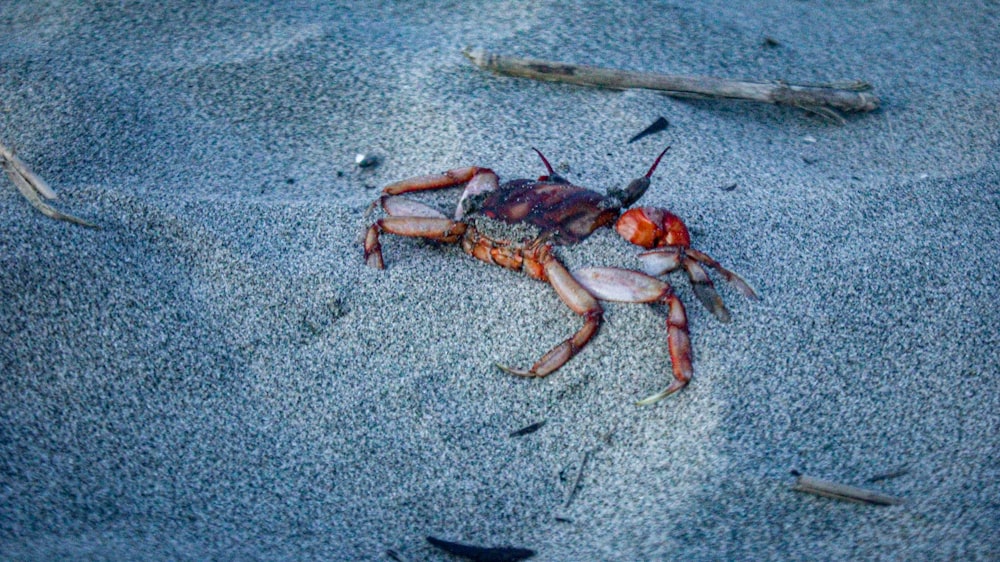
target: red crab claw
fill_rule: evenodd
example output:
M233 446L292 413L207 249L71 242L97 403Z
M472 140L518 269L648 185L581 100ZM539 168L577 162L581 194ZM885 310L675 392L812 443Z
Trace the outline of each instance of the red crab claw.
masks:
M611 267L595 267L579 269L573 272L574 278L599 300L635 303L662 303L668 306L667 324L667 340L674 378L664 390L639 401L638 405L652 404L685 387L691 379L693 373L690 342L686 313L683 305L668 283L637 271Z
M681 267L686 270L696 295L706 308L722 322L730 322L730 315L702 264L717 270L722 276L748 298L756 298L756 294L749 284L739 276L726 268L706 254L690 247L690 233L680 218L664 209L649 207L638 207L628 211L619 218L615 227L621 236L632 243L652 250L639 255L645 270L650 275L661 275Z

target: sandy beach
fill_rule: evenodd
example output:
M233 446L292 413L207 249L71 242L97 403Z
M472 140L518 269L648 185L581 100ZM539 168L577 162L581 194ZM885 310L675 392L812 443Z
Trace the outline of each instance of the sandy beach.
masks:
M822 4L815 2L545 2L312 4L299 3L111 5L27 0L0 5L0 140L60 195L53 206L100 226L91 229L45 217L0 175L0 558L8 560L459 560L426 542L426 536L478 546L531 548L535 560L989 560L1000 559L1000 134L1000 7L995 2ZM745 278L761 297L749 301L715 275L733 322L722 324L700 305L682 272L667 277L687 306L695 373L688 388L652 406L634 404L670 382L663 306L606 303L604 326L587 347L558 371L542 379L514 378L496 364L525 368L582 324L545 283L470 258L457 247L384 235L385 270L365 267L361 239L382 186L401 179L469 165L492 167L504 180L544 175L535 146L573 183L603 192L640 176L669 144L642 204L668 208L686 221L695 246ZM673 98L647 90L619 91L501 76L475 67L461 52L467 45L510 55L639 71L818 84L864 79L882 102L875 112L844 114L843 123L793 107L727 100ZM577 246L556 249L567 265L639 267L637 249L604 228ZM792 471L901 498L901 506L855 503L794 491ZM419 200L450 214L460 189L421 194ZM627 142L662 115L667 130ZM358 153L376 157L374 166L357 166Z

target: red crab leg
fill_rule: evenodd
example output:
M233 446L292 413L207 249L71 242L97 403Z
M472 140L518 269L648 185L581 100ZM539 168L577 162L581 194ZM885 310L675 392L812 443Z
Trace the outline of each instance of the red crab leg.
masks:
M584 325L574 335L553 348L539 359L528 371L498 365L503 371L520 376L543 377L555 371L581 350L597 332L601 324L603 311L596 299L583 287L575 279L555 257L549 253L549 246L542 246L536 251L525 256L525 268L530 274L532 262L537 262L541 267L539 278L550 283L562 301L584 318Z
M457 242L466 231L466 224L445 218L425 217L400 217L390 216L378 220L369 227L365 236L364 251L365 259L368 266L379 269L384 269L384 264L379 237L381 232L404 236L425 238L448 243Z
M676 246L668 246L645 252L640 253L638 257L642 263L642 269L647 274L656 277L671 272L680 267L684 249Z
M673 379L667 388L638 402L639 406L652 404L685 387L691 379L693 373L691 348L685 309L681 301L677 298L669 284L649 275L625 269L609 267L593 267L574 271L573 275L589 292L601 300L634 303L646 303L659 302L667 305L668 313L666 322L668 347L672 365Z
M701 302L723 322L730 322L730 316L706 271L698 263L704 264L717 270L727 281L731 283L747 298L757 298L756 294L749 284L738 275L724 267L705 253L689 247L667 246L641 253L639 257L643 264L645 273L656 276L672 271L680 266L684 267L691 281L693 289Z
M720 322L727 323L731 322L731 316L722 299L716 290L712 281L703 267L696 261L689 257L683 257L682 264L687 273L695 294L705 307L716 316Z
M383 195L372 204L371 206L380 205L389 216L406 217L442 218L443 219L448 218L438 210L426 205L401 196L393 196Z
M390 195L396 195L409 192L448 188L470 181L476 174L492 171L486 168L472 166L449 170L443 173L415 177L391 183L383 188L383 193Z
M460 220L465 214L465 202L468 197L497 189L499 180L497 175L491 169L480 167L473 166L449 170L441 174L426 175L402 180L388 185L383 188L384 195L396 195L410 192L440 189L452 187L468 182L466 187L456 207L455 219Z
M654 276L662 275L683 266L688 274L693 290L703 305L721 321L727 323L731 321L730 315L707 273L692 256L688 256L690 248L675 246L667 246L639 254L639 258L642 262L645 273ZM700 255L708 258L705 254L695 251Z
M725 268L718 262L706 254L698 250L691 248L687 248L686 253L689 257L717 270L726 280L732 284L745 296L749 298L758 298L752 287L742 278L733 272Z

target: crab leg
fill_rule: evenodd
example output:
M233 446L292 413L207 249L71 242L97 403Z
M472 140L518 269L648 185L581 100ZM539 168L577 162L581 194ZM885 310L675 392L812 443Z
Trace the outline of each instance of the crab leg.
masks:
M667 246L641 253L638 257L642 264L643 271L648 275L656 277L673 271L680 267L683 254L683 248L676 246Z
M695 294L705 307L717 317L720 322L727 323L731 322L731 316L722 299L716 290L714 284L703 267L696 260L686 257L682 260L682 264L686 271Z
M749 298L757 298L756 293L748 283L737 274L725 268L718 262L706 254L698 250L691 248L687 248L686 253L689 257L717 270L726 280L735 286L740 293Z
M667 246L639 254L645 273L654 276L663 275L683 266L689 277L693 290L703 305L721 321L727 323L731 321L730 315L707 273L696 260L688 256L689 248L677 246Z
M455 186L470 180L481 168L472 166L453 169L440 174L424 175L402 180L389 184L383 188L383 193L390 195L396 195L416 191L439 189Z
M525 256L525 268L529 274L549 283L563 302L584 318L584 325L572 336L553 348L539 359L529 370L521 370L499 365L502 370L515 375L533 377L543 377L555 371L581 350L597 332L602 321L603 311L596 299L581 285L549 251L549 246L542 246L537 251ZM533 275L531 271L532 262L536 262L542 267Z
M733 272L728 270L706 254L689 247L667 246L642 253L639 257L643 264L643 268L646 273L655 276L662 275L683 266L689 277L695 294L708 310L724 323L731 321L730 315L707 273L700 264L704 264L717 270L726 280L734 285L741 293L749 298L756 298L756 294L746 281Z
M668 313L666 322L668 347L674 379L664 390L639 401L637 405L648 405L656 402L685 387L693 375L692 356L685 309L680 299L676 296L668 283L640 272L610 267L594 267L576 270L572 275L584 288L600 300L635 303L650 303L659 302L667 305Z
M372 204L372 207L379 205L389 216L410 217L441 218L447 218L444 214L437 210L422 203L400 196L395 196L383 195Z
M444 218L432 217L390 216L378 220L370 226L366 233L364 245L364 253L366 262L368 266L379 269L384 269L384 264L379 237L382 232L404 236L425 238L447 243L456 243L465 232L467 226L463 223Z
M443 173L414 177L387 185L383 189L384 195L397 195L412 192L449 188L468 182L456 208L455 219L459 220L465 215L465 203L468 197L497 189L499 180L497 175L488 168L471 166L449 170Z

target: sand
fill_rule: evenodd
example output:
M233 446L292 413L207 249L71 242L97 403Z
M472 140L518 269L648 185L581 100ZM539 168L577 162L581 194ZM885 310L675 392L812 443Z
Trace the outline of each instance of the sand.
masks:
M58 208L101 225L96 231L44 217L0 180L0 557L7 559L254 559L391 560L453 560L424 541L427 535L478 545L531 547L537 560L900 559L995 559L1000 557L1000 308L995 304L1000 275L1000 10L995 3L818 5L814 2L610 3L502 2L473 6L437 3L324 6L290 3L198 7L197 3L116 6L24 1L0 7L0 138L59 193ZM641 203L668 207L687 221L696 246L746 278L762 297L752 302L719 281L734 321L722 325L698 304L683 274L669 276L688 308L696 374L688 389L652 407L634 405L670 378L661 307L608 303L605 326L586 350L546 379L522 380L497 370L497 362L524 368L581 324L545 285L442 246L385 236L386 271L364 267L360 239L370 201L390 181L465 165L487 165L507 179L543 174L534 146L574 183L600 189L627 184L668 144L672 146ZM728 101L674 99L646 91L617 92L495 76L475 68L460 53L467 44L508 54L647 71L810 82L865 79L882 100L882 109L837 123L792 108ZM904 498L900 507L848 503L791 491L791 470ZM561 254L569 264L638 266L635 249L606 229ZM667 131L626 143L661 115L671 121ZM449 210L460 194L453 189L422 200ZM357 153L375 154L379 165L359 169ZM539 420L547 423L527 436L509 434Z

